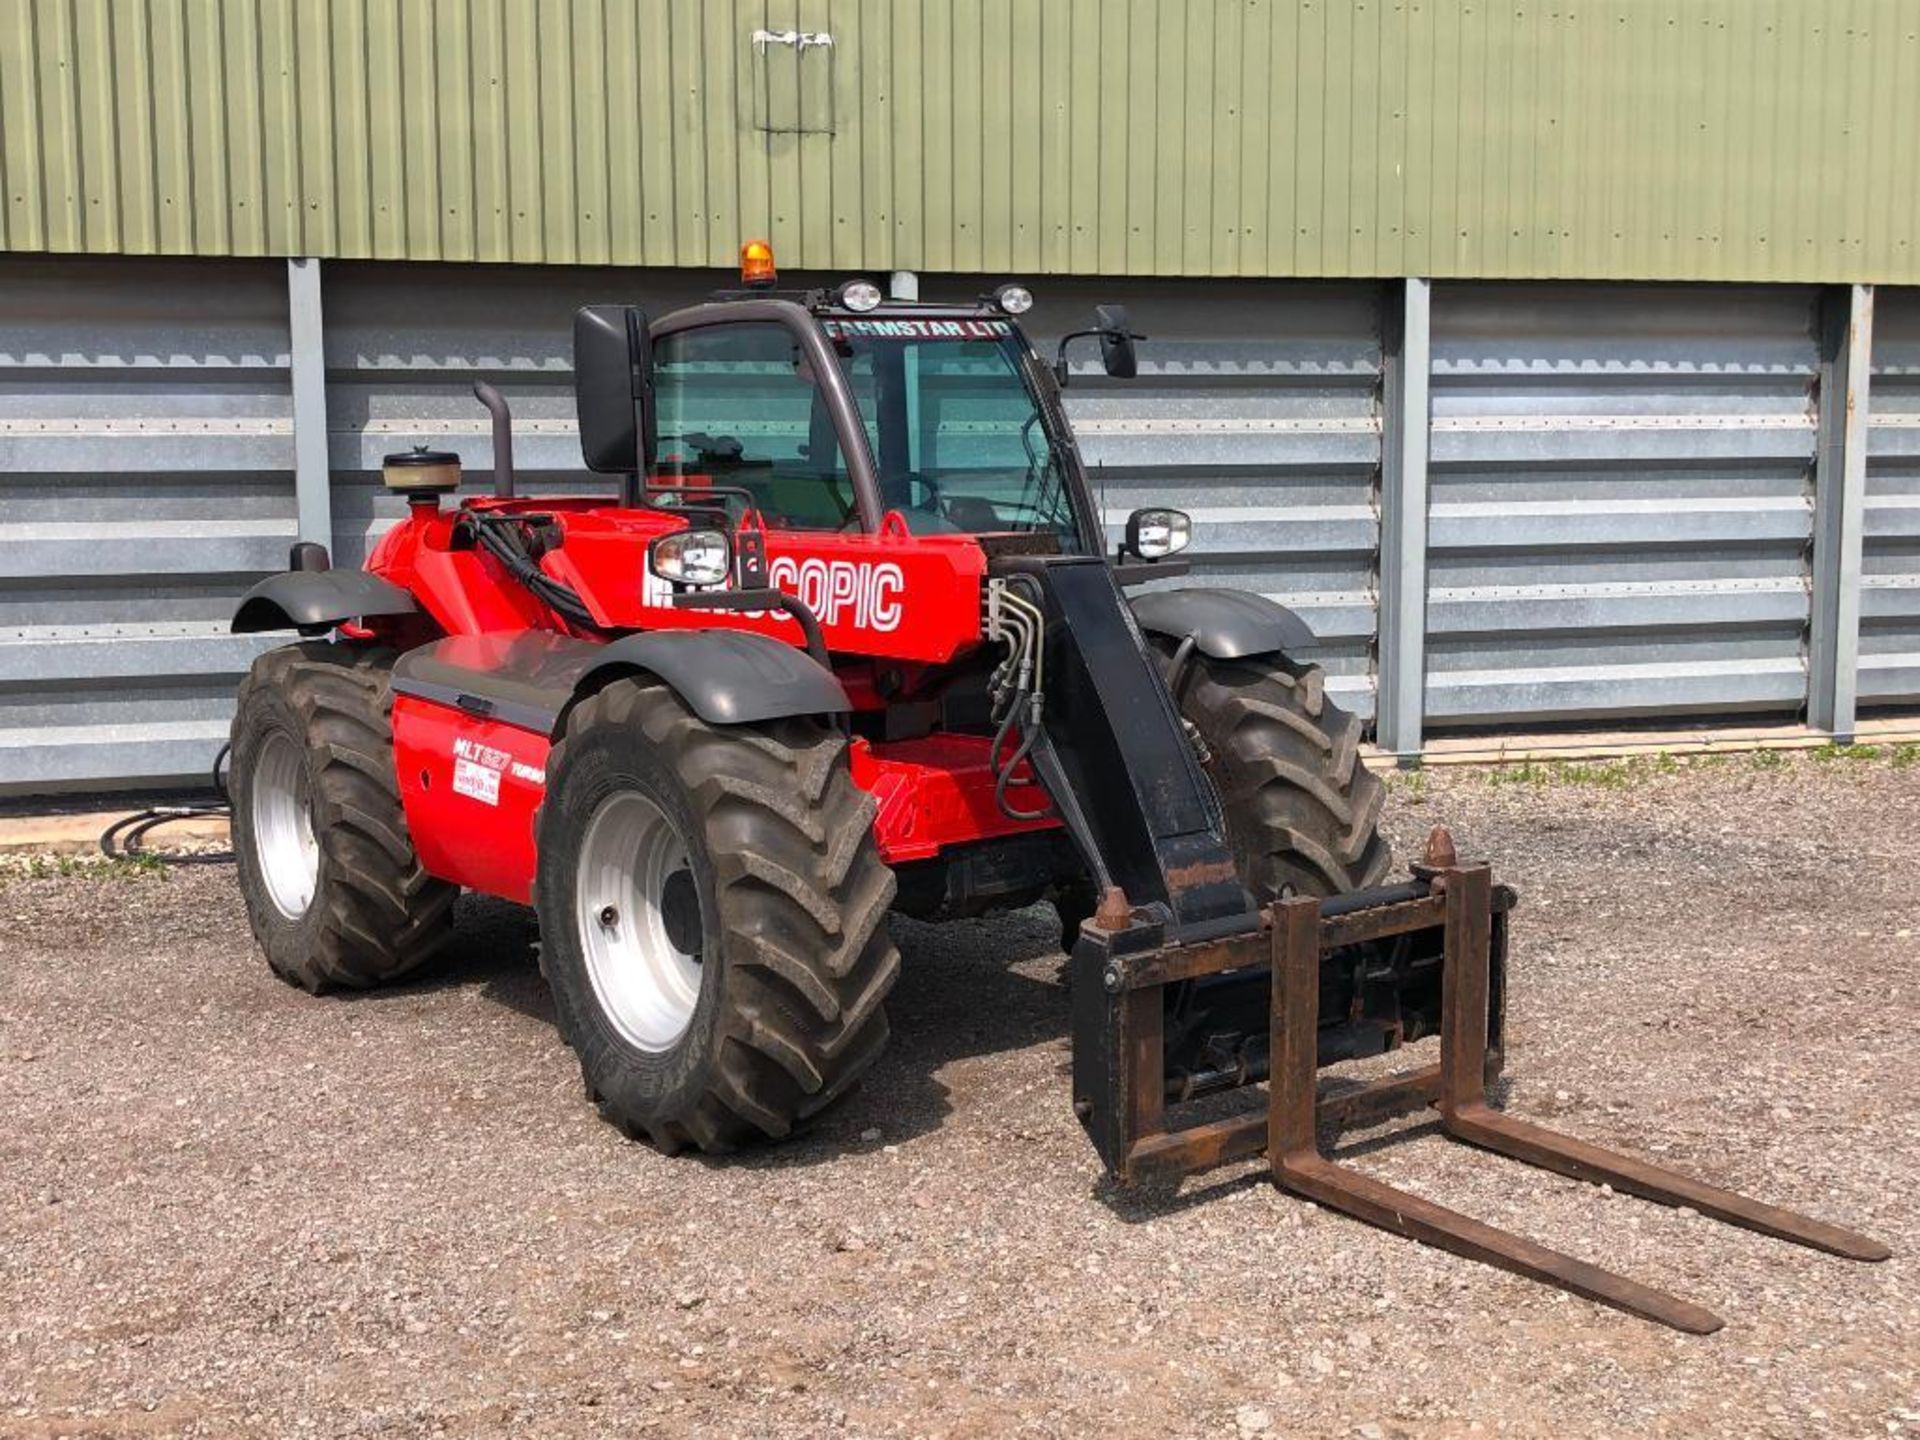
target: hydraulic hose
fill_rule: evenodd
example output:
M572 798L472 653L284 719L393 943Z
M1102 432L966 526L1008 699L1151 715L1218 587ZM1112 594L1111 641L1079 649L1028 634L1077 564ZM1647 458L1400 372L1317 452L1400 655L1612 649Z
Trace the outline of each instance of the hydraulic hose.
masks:
M1016 772L1027 760L1041 734L1044 705L1044 612L1036 598L1015 592L1033 585L1029 577L1012 577L994 591L989 603L989 623L995 636L1008 646L1008 655L994 675L996 709L1005 707L989 750L989 765L995 774L995 800L1002 813L1015 820L1030 821L1046 817L1047 807L1029 812L1014 805L1007 794ZM1017 726L1021 734L1020 744L1003 762L1002 757L1010 732Z
M1022 727L1021 743L1004 767L996 772L995 799L1002 812L1010 818L1026 821L1043 819L1049 811L1046 807L1033 811L1020 810L1007 797L1006 792L1017 770L1027 759L1035 744L1040 731L1039 711L1039 698L1036 694L1029 702L1034 712L1030 722ZM1018 707L1009 712L1008 720L1012 720L1020 713ZM996 752L1000 742L996 736Z
M517 534L498 521L467 512L476 544L499 562L511 575L551 609L574 625L590 629L599 627L577 592L543 572L518 541Z

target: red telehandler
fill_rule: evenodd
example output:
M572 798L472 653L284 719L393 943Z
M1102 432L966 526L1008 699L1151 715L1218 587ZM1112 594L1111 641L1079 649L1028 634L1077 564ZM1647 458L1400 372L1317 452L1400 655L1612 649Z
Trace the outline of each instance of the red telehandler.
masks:
M236 856L253 931L276 973L309 990L376 985L411 973L446 945L462 887L534 906L559 1023L604 1116L665 1150L720 1150L784 1136L848 1091L886 1043L885 999L900 966L886 913L941 919L1052 899L1063 917L1071 987L1074 1108L1109 1170L1124 1179L1181 1173L1266 1151L1279 1184L1365 1219L1692 1331L1719 1326L1709 1312L1368 1180L1320 1157L1315 1129L1437 1104L1448 1134L1539 1164L1860 1259L1885 1257L1876 1242L1552 1134L1489 1108L1483 1086L1500 1069L1510 893L1437 833L1409 881L1389 883L1380 782L1360 762L1361 723L1329 700L1304 622L1249 591L1164 585L1184 573L1189 517L1168 507L1134 511L1113 554L1061 401L1069 343L1097 341L1107 376L1133 377L1137 337L1120 307L1103 307L1046 362L1018 328L1032 295L1012 284L963 305L892 302L864 279L827 291L779 292L764 246L750 245L743 289L652 321L631 306L589 306L574 317L575 381L583 459L618 494L538 499L516 495L507 406L490 386L474 387L493 415L493 493L461 497L458 459L424 450L388 457L384 478L409 504L359 572L335 571L312 543L240 602L235 631L297 630L307 639L263 654L241 686L231 745ZM1435 1035L1440 1063L1319 1101L1318 1068ZM1265 1080L1266 1109L1183 1124L1187 1101Z

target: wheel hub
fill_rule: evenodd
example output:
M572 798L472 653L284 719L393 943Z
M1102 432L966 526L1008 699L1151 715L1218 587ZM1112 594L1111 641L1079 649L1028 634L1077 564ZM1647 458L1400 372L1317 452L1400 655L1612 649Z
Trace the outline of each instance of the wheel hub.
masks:
M294 737L277 730L266 735L255 764L251 789L251 814L255 854L267 892L274 906L289 920L299 920L311 905L318 879L319 849L314 832L305 753Z
M697 962L702 958L701 951L703 937L698 894L690 869L683 867L668 874L662 886L661 916L668 942L677 950L693 956Z
M703 978L700 899L684 840L659 806L636 791L621 791L602 800L589 820L581 845L576 882L576 932L591 983L603 1013L621 1036L638 1048L656 1053L670 1049L686 1033L697 1005Z

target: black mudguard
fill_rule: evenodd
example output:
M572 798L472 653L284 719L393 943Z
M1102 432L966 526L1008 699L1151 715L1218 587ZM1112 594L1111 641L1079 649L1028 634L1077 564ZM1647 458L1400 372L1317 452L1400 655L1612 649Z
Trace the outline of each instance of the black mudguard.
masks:
M831 714L852 709L844 689L832 672L795 647L756 633L716 630L640 632L603 645L537 630L508 636L476 635L451 637L411 650L396 661L392 683L395 693L416 696L541 733L556 734L571 703L619 673L644 672L664 681L702 719L715 724L746 724L797 715Z
M1192 635L1199 650L1212 659L1230 660L1275 653L1294 655L1317 648L1319 642L1308 625L1291 610L1257 593L1234 589L1201 587L1154 591L1130 599L1135 618L1142 630L1180 640Z
M292 628L304 634L321 634L344 621L368 617L413 614L418 608L410 594L379 576L363 571L322 571L291 571L273 575L253 586L240 601L231 622L231 633L254 633Z
M792 645L754 632L714 630L635 633L605 646L582 678L584 683L610 668L637 668L657 676L674 690L702 719L715 724L742 724L800 715L833 714L853 709L843 686L831 670Z

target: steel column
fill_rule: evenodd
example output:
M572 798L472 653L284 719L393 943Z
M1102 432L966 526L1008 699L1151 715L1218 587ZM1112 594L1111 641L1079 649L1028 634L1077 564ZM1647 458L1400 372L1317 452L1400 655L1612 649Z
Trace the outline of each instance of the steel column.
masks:
M1411 278L1401 281L1389 306L1384 329L1379 558L1376 735L1380 747L1403 758L1417 756L1421 750L1424 706L1428 500L1430 333L1431 281Z
M291 257L287 258L290 376L299 539L332 547L331 496L321 284L321 263L318 259Z
M1808 650L1808 723L1841 742L1851 741L1855 727L1874 296L1870 284L1830 289L1823 304L1812 557L1812 596Z

